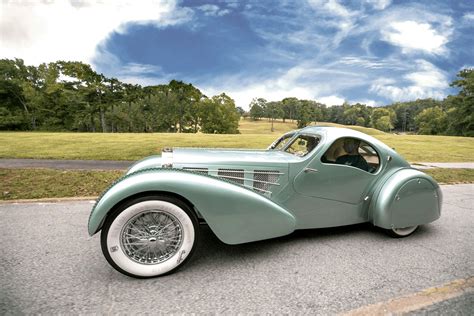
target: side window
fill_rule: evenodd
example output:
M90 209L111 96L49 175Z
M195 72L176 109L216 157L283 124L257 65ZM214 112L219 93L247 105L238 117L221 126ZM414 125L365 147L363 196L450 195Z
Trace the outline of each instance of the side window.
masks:
M305 156L314 149L318 145L319 141L318 137L307 135L299 135L286 149L285 151L291 154L293 154L301 157Z
M367 172L374 173L379 169L380 163L380 159L376 151L372 146L365 142L355 138L346 137L344 138L337 139L325 153L320 160L324 163L341 164L358 168Z

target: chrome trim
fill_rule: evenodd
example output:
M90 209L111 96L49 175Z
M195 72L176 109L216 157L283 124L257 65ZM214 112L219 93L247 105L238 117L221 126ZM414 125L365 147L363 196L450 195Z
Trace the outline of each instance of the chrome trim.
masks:
M169 151L169 148L164 148L162 152L162 166L168 166L169 169L171 165L172 168L173 162L173 150Z
M244 180L246 180L254 182L264 183L272 185L277 185L279 186L280 184L276 182L271 182L259 180L257 180L246 178L241 178L237 177L227 176L218 175L217 177L233 179Z
M254 172L256 171L249 171L245 170L243 171L244 173L255 174L260 174L279 175L284 175L284 173L280 172L276 172L269 170L268 172L266 171L260 171ZM241 173L243 172L230 169L226 169L225 168L226 172L233 173ZM191 171L195 171L193 170L195 169L198 171L203 169L199 168L193 168L184 167L183 169ZM220 169L208 169L209 172L218 172L219 170ZM220 170L221 172L222 170L222 169Z

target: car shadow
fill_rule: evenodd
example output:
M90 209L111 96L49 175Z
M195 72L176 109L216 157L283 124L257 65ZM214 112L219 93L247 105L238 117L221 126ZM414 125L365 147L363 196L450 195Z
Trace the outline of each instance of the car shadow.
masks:
M374 226L370 223L359 224L337 227L312 229L298 230L288 235L270 239L235 245L228 245L219 240L207 225L201 225L200 240L192 259L188 263L186 269L198 269L204 266L208 267L214 262L218 262L220 266L227 265L234 265L240 260L246 259L250 260L263 258L277 254L279 250L289 246L296 246L299 244L307 242L329 242L344 239L349 241L356 237L368 236L375 242L397 242L407 239L403 238L394 238L389 236L384 229ZM416 242L428 238L437 230L430 225L424 225L419 227L415 234L409 237L410 242Z
M210 262L217 262L221 265L228 263L235 264L236 260L240 260L243 258L252 258L265 257L277 253L279 249L291 245L295 245L302 242L317 242L330 240L333 238L349 238L353 235L369 233L374 233L381 238L390 238L382 231L367 223L354 225L328 228L298 230L288 235L270 239L235 245L229 245L222 242L217 237L207 225L201 225L200 240L192 259L187 265L186 269L195 268L205 265L209 265Z

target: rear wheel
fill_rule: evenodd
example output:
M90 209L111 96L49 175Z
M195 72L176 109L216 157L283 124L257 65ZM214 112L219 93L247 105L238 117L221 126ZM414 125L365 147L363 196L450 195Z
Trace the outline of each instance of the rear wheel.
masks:
M403 228L396 228L388 229L387 231L389 234L390 235L395 238L401 238L406 237L414 233L419 226L417 225L415 226L411 226Z
M169 273L181 266L190 258L198 239L198 222L195 215L187 205L174 197L164 196L146 196L129 201L117 209L106 219L101 235L101 244L103 253L109 263L118 271L127 275L140 278L155 277Z

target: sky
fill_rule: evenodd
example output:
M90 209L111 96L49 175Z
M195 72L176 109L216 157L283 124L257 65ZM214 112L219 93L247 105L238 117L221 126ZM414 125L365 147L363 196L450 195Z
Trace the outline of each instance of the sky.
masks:
M395 102L429 98L441 99L456 92L449 84L461 69L474 67L474 1L435 0L407 1L385 0L296 0L292 1L252 0L181 0L141 0L127 1L115 0L13 1L1 0L0 11L0 58L22 58L28 64L69 60L90 63L96 71L126 82L144 85L164 84L174 79L192 83L209 97L224 92L234 98L237 105L246 109L253 98L262 97L272 102L287 97L316 100L329 105L360 102L372 106L380 106Z

